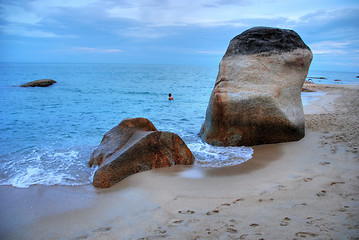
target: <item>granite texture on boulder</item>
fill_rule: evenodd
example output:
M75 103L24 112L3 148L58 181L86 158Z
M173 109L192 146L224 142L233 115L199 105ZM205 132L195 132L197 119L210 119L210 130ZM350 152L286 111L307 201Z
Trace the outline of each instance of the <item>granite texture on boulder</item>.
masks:
M20 87L47 87L52 85L52 84L56 83L56 81L51 79L39 79L41 80L37 80L30 82L20 85Z
M304 49L310 50L310 48L304 43L300 37L295 31L287 29L274 28L266 27L255 27L245 31L232 39L224 57L227 57L233 55L251 55L260 53L264 53L268 56L272 54L276 54L284 52L289 52L299 48Z
M312 58L312 53L308 46L304 43L298 34L291 30L265 27L255 27L246 31L232 39L226 52L220 63L219 71L206 112L206 118L200 132L201 138L209 144L223 146L248 146L293 141L303 138L305 134L305 123L301 97L301 90L309 69Z
M99 146L92 154L89 164L99 166L94 175L93 184L95 187L106 188L111 186L129 176L135 173L157 168L168 167L175 165L192 165L194 161L194 157L192 153L181 138L176 134L170 132L158 131L152 123L147 118L134 118L124 120L118 125L105 134Z

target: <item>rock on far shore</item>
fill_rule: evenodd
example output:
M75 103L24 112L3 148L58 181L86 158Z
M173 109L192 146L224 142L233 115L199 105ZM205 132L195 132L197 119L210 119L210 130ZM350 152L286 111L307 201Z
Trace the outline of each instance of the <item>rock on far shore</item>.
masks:
M37 80L33 81L20 85L20 87L46 87L50 86L55 83L56 83L56 81L51 79L39 79L41 80Z
M175 165L192 165L194 161L194 156L182 139L177 134L169 132L158 131L154 125L147 118L134 118L132 119L126 119L105 134L99 146L92 154L89 162L90 166L95 165L99 166L94 175L93 182L93 186L101 188L108 188L132 174L156 168L169 167Z
M209 144L224 146L248 146L293 141L303 138L305 134L305 123L301 97L301 90L307 75L312 58L312 53L309 47L305 44L297 33L291 30L265 27L255 27L245 31L232 39L225 54L220 63L219 71L206 112L206 118L200 133L201 138Z

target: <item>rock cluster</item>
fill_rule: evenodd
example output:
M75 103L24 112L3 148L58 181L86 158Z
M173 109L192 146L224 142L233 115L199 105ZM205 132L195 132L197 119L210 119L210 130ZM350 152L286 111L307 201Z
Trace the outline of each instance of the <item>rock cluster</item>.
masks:
M248 30L232 39L224 56L221 61L218 76L208 104L205 121L201 128L200 135L203 140L212 145L229 146L246 146L299 140L305 136L304 116L301 98L301 91L307 75L312 58L312 53L308 46L304 43L298 34L291 30L265 27L256 27ZM95 165L100 166L94 175L93 185L102 188L111 186L132 174L154 168L168 167L174 165L191 165L194 161L194 156L180 137L174 133L158 131L148 119L143 118L126 119L105 134L99 146L93 153L90 160L90 166Z

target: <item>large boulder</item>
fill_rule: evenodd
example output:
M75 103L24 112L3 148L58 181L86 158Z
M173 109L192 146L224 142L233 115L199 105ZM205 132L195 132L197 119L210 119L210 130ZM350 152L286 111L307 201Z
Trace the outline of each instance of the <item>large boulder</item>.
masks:
M56 83L56 81L51 79L39 79L41 80L37 80L30 82L20 85L20 87L47 87L55 83Z
M297 33L291 30L265 27L256 27L245 31L241 34L232 39L226 52L220 63L219 72L210 99L206 114L206 118L200 133L201 138L210 144L224 146L246 146L299 140L305 136L305 123L301 97L301 90L309 69L312 58L312 53L309 47L305 44Z
M152 123L148 119L142 118L124 119L119 125L118 125L105 134L99 146L92 154L89 164L99 166L94 175L93 184L95 187L106 188L111 186L132 174L156 168L169 167L173 165L191 165L194 161L194 157L192 153L181 138L176 134L169 132L158 131Z

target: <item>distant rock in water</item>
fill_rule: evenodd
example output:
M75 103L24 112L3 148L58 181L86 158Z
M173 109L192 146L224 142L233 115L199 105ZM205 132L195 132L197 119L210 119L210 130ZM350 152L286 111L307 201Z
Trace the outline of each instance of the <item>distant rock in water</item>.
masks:
M307 77L307 78L320 79L326 79L328 78L322 77Z
M226 52L220 63L219 73L207 107L206 118L200 133L201 138L209 144L224 146L246 146L293 141L303 138L305 134L305 123L301 97L301 92L312 58L312 53L309 47L305 44L297 33L291 30L265 27L256 27L245 31L241 34L232 39Z
M41 80L37 80L30 82L20 85L20 87L47 87L55 83L56 83L56 81L51 79L39 79Z
M92 154L89 162L90 166L98 164L99 168L94 174L93 183L94 187L106 188L111 186L132 174L156 168L169 167L173 165L192 165L194 161L194 156L182 139L175 133L158 131L152 123L147 118L135 118L124 120L118 125L105 134L99 146Z
M304 88L303 86L302 91L303 92L316 92L313 90L308 88Z
M305 84L315 84L312 79L307 79L306 81L305 79Z

